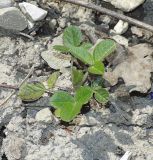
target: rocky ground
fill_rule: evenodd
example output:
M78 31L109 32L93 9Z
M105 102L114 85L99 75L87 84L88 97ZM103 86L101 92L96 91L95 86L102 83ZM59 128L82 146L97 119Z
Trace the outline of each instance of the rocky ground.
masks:
M115 40L118 44L117 50L115 54L107 59L108 69L104 76L107 81L106 85L110 90L111 95L109 104L106 107L98 106L96 102L90 102L90 104L84 107L84 111L76 118L72 124L60 123L58 119L54 117L49 107L49 97L44 97L36 102L28 104L24 103L15 95L6 103L0 107L0 160L119 160L128 150L131 154L130 158L121 160L153 160L153 107L152 92L153 52L152 48L153 38L153 33L116 19L107 15L100 14L87 9L70 4L53 0L27 0L23 2L20 0L0 0L0 84L5 84L16 86L24 79L29 72L30 68L35 64L35 69L29 81L36 80L46 80L49 75L55 70L60 70L61 75L58 79L55 87L67 89L72 87L69 70L70 62L70 55L55 54L51 46L61 43L61 34L64 28L72 24L79 26L85 33L93 43L97 40L105 37L109 37ZM153 24L152 13L153 0L135 0L131 1L121 0L104 0L108 2L101 0L95 1L95 3L136 18L148 23ZM0 88L0 103L13 92L10 89ZM88 3L92 0L86 0Z

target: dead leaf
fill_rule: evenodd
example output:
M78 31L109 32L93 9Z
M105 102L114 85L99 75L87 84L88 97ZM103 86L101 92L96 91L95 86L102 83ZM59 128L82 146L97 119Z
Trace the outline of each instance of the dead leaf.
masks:
M150 80L151 76L151 72L153 72L153 60L152 56L153 52L153 48L149 45L145 43L143 44L139 44L128 48L128 56L126 60L116 66L116 68L112 71L110 71L110 68L106 73L105 71L104 77L112 86L116 85L118 82L118 78L122 77L124 81L126 86L134 86L130 91L130 92L134 91L138 91L142 93L146 93L151 87L151 82Z

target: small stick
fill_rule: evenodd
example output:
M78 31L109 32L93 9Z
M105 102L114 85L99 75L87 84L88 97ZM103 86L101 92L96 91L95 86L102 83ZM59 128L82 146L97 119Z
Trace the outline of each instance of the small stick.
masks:
M34 39L35 38L31 36L22 32L19 32L19 35L23 36L32 40L33 42Z
M26 81L27 81L27 80L33 72L34 70L34 65L33 65L30 70L28 74L23 81L19 84L17 88L20 88L22 84ZM10 98L15 94L17 90L15 90L0 104L0 106L2 106L6 103L7 103Z
M129 23L140 27L150 31L153 32L153 26L150 25L142 22L133 18L123 15L114 11L112 11L103 7L98 6L92 3L84 2L80 0L62 0L62 1L78 5L84 7L95 10L96 11L100 12L104 14L106 14L110 16L114 17L118 19L120 19L124 21L129 22Z
M19 87L10 85L4 84L0 84L0 88L4 88L9 89L18 90L18 88Z

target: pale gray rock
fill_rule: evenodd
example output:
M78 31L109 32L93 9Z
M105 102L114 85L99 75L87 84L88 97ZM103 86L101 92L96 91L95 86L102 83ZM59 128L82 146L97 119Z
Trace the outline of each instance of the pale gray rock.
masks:
M115 33L121 35L119 34L124 34L128 29L128 25L129 27L128 23L121 20L120 19L116 25L115 25L114 29Z
M35 119L37 120L35 121L47 123L51 123L53 120L53 116L49 108L47 108L40 110L36 115Z
M31 20L35 21L39 21L44 19L46 17L47 13L47 11L32 4L25 2L21 2L23 3L19 3L19 5L23 13L28 16Z
M120 35L114 35L116 36L112 36L112 40L113 39L118 43L126 47L128 47L128 39Z
M3 8L5 8L13 6L13 1L11 0L0 0L0 9Z
M62 35L61 35L57 37L53 39L53 40L52 44L49 44L48 46L48 50L41 53L42 58L46 61L51 68L56 69L56 70L65 68L70 66L71 64L70 65L71 56L69 55L64 54L60 53L52 48L56 45L63 45L63 42Z
M103 0L110 3L115 6L115 7L120 9L126 12L132 11L133 10L139 6L143 3L144 3L145 0Z
M3 149L5 153L5 155L6 153L8 158L9 156L9 160L14 160L21 159L22 153L22 148L25 143L24 139L20 138L15 135L11 135L7 136L7 138L3 140L4 145L2 146L4 146ZM6 143L7 145L4 144Z
M0 27L6 29L18 31L20 31L24 30L27 26L27 21L26 19L20 10L14 7L8 7L10 8L6 8L0 9Z

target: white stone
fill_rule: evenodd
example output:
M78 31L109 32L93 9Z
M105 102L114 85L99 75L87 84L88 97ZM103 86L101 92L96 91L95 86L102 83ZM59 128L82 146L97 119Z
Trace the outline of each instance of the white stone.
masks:
M128 39L120 35L116 35L112 37L116 42L120 44L126 46L124 47L128 47Z
M36 115L35 119L37 120L35 121L47 123L51 123L53 120L53 116L49 108L47 108L40 110Z
M34 27L34 23L28 20L28 29L32 29Z
M128 23L121 20L120 19L116 25L115 24L114 30L116 34L124 34L128 29L128 25L129 27Z
M130 160L132 155L132 153L128 151L127 151L120 160Z
M120 9L126 12L132 11L133 10L139 6L143 3L144 3L145 0L103 0L110 3L115 6L115 7Z
M35 21L39 21L44 19L46 17L47 13L47 11L40 8L32 4L25 2L21 2L23 3L19 3L19 5L21 9L24 14L30 16L28 17L32 19L31 20Z
M12 0L0 0L0 9L3 8L5 8L13 6L13 4Z

